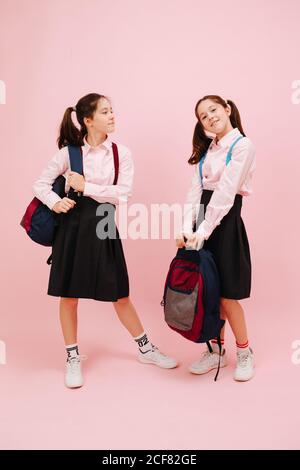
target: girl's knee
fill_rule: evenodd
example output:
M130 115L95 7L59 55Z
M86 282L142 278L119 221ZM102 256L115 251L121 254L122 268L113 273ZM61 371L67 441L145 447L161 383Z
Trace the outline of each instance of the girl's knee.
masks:
M221 307L226 311L231 309L229 308L232 307L237 301L233 299L231 299L221 298L220 303Z
M61 297L61 302L66 303L64 304L72 305L76 306L78 303L78 298L69 298Z
M116 302L113 302L118 305L123 305L128 304L130 300L129 297L126 297L118 299Z

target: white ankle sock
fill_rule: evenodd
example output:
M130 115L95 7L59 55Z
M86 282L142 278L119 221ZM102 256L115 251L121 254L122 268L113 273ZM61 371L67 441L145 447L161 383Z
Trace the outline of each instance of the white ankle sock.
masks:
M134 340L138 343L139 351L143 354L148 353L146 352L152 351L152 345L148 338L146 333L144 331L142 334L137 337L134 337Z
M67 356L67 360L71 360L70 359L79 355L78 348L78 344L76 343L73 344L64 346L66 347Z

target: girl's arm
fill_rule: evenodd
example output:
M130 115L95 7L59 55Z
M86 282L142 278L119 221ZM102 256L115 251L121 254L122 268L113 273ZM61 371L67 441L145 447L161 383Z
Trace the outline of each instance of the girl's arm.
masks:
M132 187L134 171L134 166L130 151L127 149L126 153L122 155L122 158L120 158L118 181L116 185L101 185L93 183L85 182L84 193L83 191L84 196L89 196L95 198L99 203L106 202L114 204L118 204L123 202L127 202L132 193Z
M47 166L36 181L33 186L33 191L34 195L52 210L53 206L62 199L52 190L52 186L56 178L60 175L64 174L68 167L68 152L67 147L63 147L65 148L60 149L49 162Z
M206 209L205 219L200 225L197 231L197 235L203 239L207 240L215 228L215 227L219 225L222 219L229 211L233 205L235 197L244 182L251 167L254 161L255 153L255 149L252 143L248 138L243 138L233 149L231 162L226 167L214 191L210 201Z
M188 192L186 199L184 209L182 234L191 234L193 230L193 226L196 221L196 219L199 208L202 191L202 187L200 179L199 170L199 166L197 163L194 174L192 178L191 186Z

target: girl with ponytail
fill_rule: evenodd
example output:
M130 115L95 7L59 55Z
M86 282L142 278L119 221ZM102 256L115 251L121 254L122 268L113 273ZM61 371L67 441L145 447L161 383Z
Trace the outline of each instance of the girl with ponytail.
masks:
M71 388L81 387L83 383L81 360L78 350L77 335L77 310L79 297L112 302L119 319L134 339L138 347L138 360L145 364L154 364L163 368L173 368L177 366L177 361L163 354L149 340L136 311L129 297L129 283L126 263L121 242L114 218L114 209L117 204L127 201L131 194L134 169L130 150L123 145L113 143L107 135L114 131L115 118L110 101L107 97L92 92L80 99L74 108L70 107L65 111L61 125L58 140L59 149L34 185L34 195L57 214L58 226L52 249L52 262L48 288L48 295L60 297L60 318L67 354L65 385ZM68 145L81 148L83 175L70 170ZM113 215L107 237L98 237L99 207ZM61 199L52 189L52 184L59 175L64 175L66 182L65 188L67 196ZM74 124L73 117L76 113L79 128ZM119 165L114 163L119 160Z
M255 150L251 141L245 136L239 112L233 101L224 99L217 95L206 95L197 102L195 112L197 120L193 137L193 152L188 162L196 167L186 202L182 233L177 239L178 248L187 247L198 250L202 248L210 250L213 255L220 275L221 293L221 318L228 321L235 337L237 348L237 364L233 378L238 381L246 381L252 378L254 371L254 361L253 352L249 345L244 311L238 300L250 297L251 283L251 262L249 244L241 213L243 196L251 195L251 180L255 165ZM212 340L212 353L207 349L199 360L190 366L190 373L202 374L218 367L219 360L222 368L227 364L224 346L219 358L219 348L216 341ZM204 208L204 220L200 220L200 215L199 204ZM224 345L224 327L221 333L221 341ZM232 151L230 160L227 152Z

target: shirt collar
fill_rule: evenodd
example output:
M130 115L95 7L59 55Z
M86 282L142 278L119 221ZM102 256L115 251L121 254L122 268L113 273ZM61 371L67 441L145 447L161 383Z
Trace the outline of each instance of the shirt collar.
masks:
M216 136L213 140L211 145L220 146L223 148L228 148L233 141L241 134L238 128L234 128L223 137L220 140L216 141Z
M86 135L83 140L84 145L83 146L83 154L84 156L88 154L91 151L103 148L107 150L108 151L110 150L112 143L109 137L107 136L106 140L100 144L96 147L93 147L87 142Z

